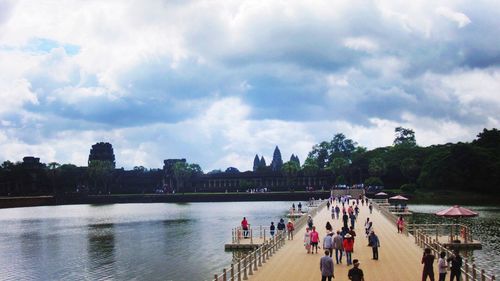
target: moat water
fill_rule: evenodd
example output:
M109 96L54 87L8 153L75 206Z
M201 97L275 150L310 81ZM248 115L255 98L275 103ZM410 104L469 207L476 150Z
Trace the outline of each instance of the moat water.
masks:
M224 251L224 246L231 238L231 228L239 224L243 216L248 217L251 225L267 225L285 215L292 202L229 202L225 203L153 204L76 205L5 209L0 210L0 280L168 280L183 281L208 280L231 262L232 254ZM478 218L467 219L466 223L471 225L477 238L483 242L484 249L474 253L476 263L489 269L499 276L500 252L500 208L471 207L481 213ZM424 205L409 206L416 214L414 219L420 222L437 222L442 221L431 214L446 206Z

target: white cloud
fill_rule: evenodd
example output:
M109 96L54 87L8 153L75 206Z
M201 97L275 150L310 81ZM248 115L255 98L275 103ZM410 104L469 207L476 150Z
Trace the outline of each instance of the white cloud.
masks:
M18 79L11 81L3 81L3 78L0 82L0 114L10 113L14 112L18 112L22 110L23 105L28 104L38 104L38 99L36 94L32 91L30 82L25 79Z
M378 44L372 40L368 38L360 37L351 37L343 40L343 44L347 47L356 50L369 52L373 52L378 50L379 48Z
M452 21L456 22L459 28L462 28L466 26L471 23L471 20L463 13L454 11L451 9L447 7L440 7L436 9L436 13Z

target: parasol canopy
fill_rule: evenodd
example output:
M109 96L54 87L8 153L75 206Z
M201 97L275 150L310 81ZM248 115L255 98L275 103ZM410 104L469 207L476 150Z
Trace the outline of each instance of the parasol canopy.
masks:
M384 192L380 192L376 194L374 195L376 196L387 196L388 194Z
M478 213L472 211L466 208L461 207L458 205L454 205L454 206L444 210L438 212L435 214L439 216L450 217L473 217L478 215Z
M395 200L401 200L406 201L409 199L400 195L396 195L396 196L391 197L388 199Z

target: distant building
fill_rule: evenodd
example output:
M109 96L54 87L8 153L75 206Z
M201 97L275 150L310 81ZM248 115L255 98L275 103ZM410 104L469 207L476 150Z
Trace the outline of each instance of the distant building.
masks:
M112 145L110 143L104 142L100 142L93 145L90 151L88 162L90 165L90 162L95 160L106 161L110 161L112 164L114 168L115 166L115 157Z

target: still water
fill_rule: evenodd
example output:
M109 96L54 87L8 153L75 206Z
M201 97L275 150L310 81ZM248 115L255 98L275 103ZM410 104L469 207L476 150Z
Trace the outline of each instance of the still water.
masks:
M6 209L0 210L0 280L176 280L207 280L231 262L232 254L224 251L224 244L231 240L231 229L239 224L243 216L247 217L252 225L268 225L271 220L276 221L285 214L292 202L230 202L226 203L152 204L76 205Z
M468 225L471 229L474 235L474 239L482 242L483 249L473 251L472 257L475 264L484 269L490 274L495 274L496 278L500 276L500 207L463 206L479 213L478 217L456 219L439 217L435 215L436 212L451 207L448 205L409 205L409 209L414 212L413 219L415 223L433 223L435 224L444 223L442 224L459 222Z

